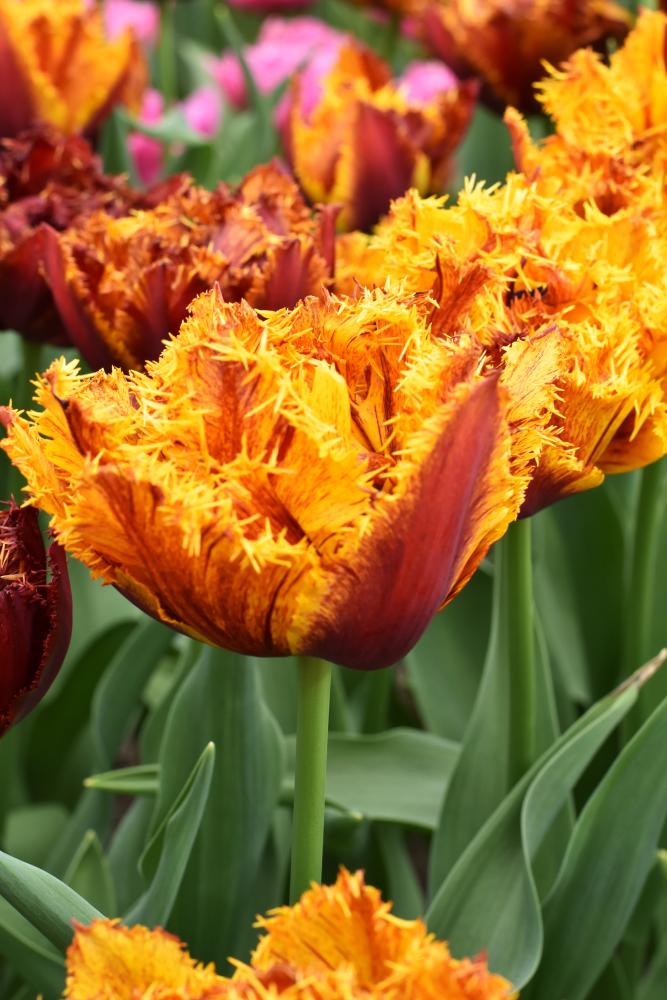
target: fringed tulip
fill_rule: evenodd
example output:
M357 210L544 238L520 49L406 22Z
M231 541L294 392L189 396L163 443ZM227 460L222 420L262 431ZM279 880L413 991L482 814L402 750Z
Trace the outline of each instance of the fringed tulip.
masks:
M0 137L14 136L37 123L48 123L67 133L76 133L94 129L118 102L137 108L145 82L145 64L137 42L129 31L113 41L106 40L101 14L96 5L89 7L81 0L0 0Z
M277 996L289 1000L383 1000L433 1000L511 1000L516 996L507 980L489 971L483 958L454 960L446 944L428 934L422 920L400 920L391 914L391 903L383 902L378 890L365 884L362 872L351 874L343 869L332 887L315 885L292 907L281 907L257 924L266 932L247 966L235 961L237 969L232 979L217 975L213 967L197 964L171 934L138 926L129 929L113 921L97 920L88 927L76 925L74 941L67 954L67 1000L130 1000L185 998L189 1000L268 1000Z
M395 663L411 649L437 610L465 584L489 548L518 513L535 449L540 446L538 389L525 407L511 400L495 374L481 375L482 349L470 338L453 343L433 334L414 300L376 291L357 302L307 299L292 310L258 315L245 303L227 305L216 290L195 300L190 318L147 373L78 375L75 363L55 362L40 383L36 402L43 408L28 421L8 409L1 416L10 433L2 445L27 478L34 502L50 513L57 538L75 555L155 618L214 645L256 655L308 654L362 670Z
M607 38L621 39L630 25L629 13L612 0L528 0L492 0L482 3L465 0L424 0L419 4L424 42L462 78L479 77L486 84L482 94L496 105L512 104L529 110L534 107L533 84L543 76L543 61L560 62L581 46L603 45Z
M69 646L72 624L72 602L64 549L52 542L47 555L40 531L37 511L33 508L11 508L0 511L0 735L22 718L39 702L57 675Z
M116 220L97 212L78 227L59 237L49 233L44 269L62 321L70 339L94 368L116 364L129 369L142 367L146 361L157 358L168 335L177 332L191 299L217 282L228 301L247 300L261 309L292 305L305 295L318 294L330 283L333 264L333 212L327 208L312 214L292 179L275 164L254 169L234 193L223 184L213 193L188 183L152 211L138 212Z
M175 181L141 195L131 191L123 178L105 175L90 146L80 137L63 135L52 128L43 126L31 130L18 138L0 141L0 329L13 329L29 339L67 343L69 339L66 329L61 322L44 276L44 262L50 239L57 239L57 234L81 224L92 213L102 211L109 217L128 213L133 208L147 207L157 201L173 187Z
M425 191L442 189L450 173L453 153L466 131L473 111L476 87L472 82L451 87L424 101L410 99L410 90L392 82L388 67L368 50L351 45L342 49L335 67L325 79L321 99L310 112L304 105L299 79L294 81L286 135L287 151L295 172L307 194L315 201L341 203L340 228L368 229L388 210L390 202L413 186Z

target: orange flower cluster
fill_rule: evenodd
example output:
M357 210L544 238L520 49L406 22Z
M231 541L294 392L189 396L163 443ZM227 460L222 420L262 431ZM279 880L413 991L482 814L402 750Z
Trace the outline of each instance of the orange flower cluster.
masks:
M473 112L477 89L474 83L465 83L441 93L422 103L412 100L392 82L390 68L369 50L351 44L342 48L337 62L323 83L322 97L310 113L302 107L299 79L294 81L286 138L287 151L295 173L309 197L315 201L338 203L343 207L338 221L341 229L369 229L388 208L391 200L413 186L424 192L441 190L449 177L453 152L464 136Z
M153 209L111 218L107 212L95 212L61 236L49 232L43 268L62 322L70 339L95 368L116 364L128 369L142 367L146 360L157 359L167 335L177 332L193 297L217 283L227 301L245 300L259 308L291 306L306 295L317 295L332 282L335 210L326 208L311 213L293 180L274 163L253 170L235 192L222 184L212 193L186 180Z
M101 12L96 5L76 0L0 0L0 137L13 136L37 123L48 123L69 134L94 129L118 102L138 108L146 77L145 64L138 44L129 31L113 42L105 38Z
M667 372L667 280L663 263L667 250L667 214L663 186L667 80L664 58L665 16L646 13L607 69L591 51L582 52L541 88L548 108L558 110L557 131L540 149L532 144L516 112L510 116L523 173L510 175L505 184L491 188L469 183L452 208L413 193L396 203L370 240L359 233L343 237L339 244L339 289L352 293L357 286L391 283L422 295L422 307L442 337L454 342L472 336L485 346L484 370L501 370L509 385L517 380L517 364L530 373L519 382L550 394L555 404L548 428L553 438L544 440L521 511L528 514L560 497L598 484L605 473L638 468L659 458L667 451L667 408L664 389Z
M213 967L195 963L177 939L161 930L151 931L139 926L129 929L110 921L97 921L89 927L78 926L68 953L67 1000L199 1000L269 1000L279 996L289 1000L462 1000L510 1000L515 996L508 981L489 972L482 958L455 960L445 944L427 933L422 921L402 921L391 914L391 904L382 902L379 891L365 884L362 873L341 872L334 886L313 886L295 906L280 908L257 923L266 933L252 956L250 966L239 963L232 979L217 975Z

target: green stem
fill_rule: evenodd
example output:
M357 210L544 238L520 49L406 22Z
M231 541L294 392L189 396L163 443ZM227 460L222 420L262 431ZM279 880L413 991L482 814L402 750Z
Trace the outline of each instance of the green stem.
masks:
M624 677L628 675L642 665L656 650L650 649L650 633L654 599L654 586L659 534L664 511L664 482L665 462L659 461L642 469L639 495L634 524L631 566L627 598L623 656Z
M177 82L176 25L175 27L176 7L174 0L166 0L161 7L160 36L158 51L158 73L160 88L167 107L178 97Z
M294 903L309 886L311 881L321 882L322 870L327 751L331 678L331 664L317 658L301 657L299 661L299 674L294 801L290 894L290 900Z
M511 524L504 541L500 564L500 585L503 591L502 604L507 626L508 660L511 673L512 705L509 757L509 770L512 783L516 782L533 763L535 754L535 725L536 701L534 623L531 538L531 521L527 518Z

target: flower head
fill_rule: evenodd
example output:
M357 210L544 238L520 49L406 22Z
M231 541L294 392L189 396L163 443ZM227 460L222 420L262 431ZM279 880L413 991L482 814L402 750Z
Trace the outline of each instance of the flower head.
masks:
M133 34L127 32L113 41L106 41L101 15L96 5L89 7L81 0L20 0L0 0L0 87L3 97L0 113L0 136L13 136L37 122L47 122L67 133L81 132L96 127L117 102L135 107L139 101L145 78L144 62Z
M644 10L624 44L612 54L607 65L591 49L578 51L559 69L552 69L538 86L538 98L545 111L554 118L555 132L539 145L532 142L525 124L516 111L508 110L506 120L510 128L517 167L547 193L555 192L580 205L592 199L599 209L609 214L639 202L659 198L664 205L664 185L660 184L646 192L646 177L662 178L667 162L667 15Z
M468 183L454 206L446 208L442 199L421 199L415 192L396 202L371 239L355 234L343 238L338 250L339 280L346 291L391 281L422 295L422 304L439 335L455 342L469 336L485 346L484 370L501 371L501 381L515 401L526 405L533 392L545 402L541 449L536 457L522 511L529 514L561 497L601 483L604 473L638 468L661 457L667 450L665 307L667 291L662 260L667 251L667 220L657 197L608 217L591 205L582 213L564 197L548 196L520 175L510 175L505 184L490 188Z
M177 331L192 298L217 282L228 301L244 298L263 309L293 304L304 295L320 293L330 279L333 257L333 215L328 209L312 214L291 178L277 166L272 164L254 169L234 193L223 184L212 193L189 182L151 211L139 212L114 220L105 213L96 213L60 239L51 234L44 268L61 318L72 341L93 366L121 365L133 369L158 356L168 335Z
M30 338L66 342L67 336L55 310L50 291L42 275L46 224L58 233L76 224L94 210L103 210L111 214L128 211L135 198L122 179L104 175L90 146L81 137L66 137L50 128L36 128L16 139L0 141L0 329L13 329Z
M433 334L414 300L377 291L358 301L305 299L294 309L259 315L245 303L227 304L215 290L197 299L179 335L144 373L78 376L75 365L56 362L41 381L36 399L42 410L27 421L8 409L1 415L10 432L3 446L27 477L33 502L50 513L58 539L97 574L158 619L213 644L257 655L311 654L362 670L382 667L401 659L418 639L434 613L464 585L488 549L516 515L527 483L525 468L533 441L495 375L480 375L481 347L466 337L453 344ZM523 465L511 456L520 442L526 455Z
M150 0L104 0L104 19L107 36L112 40L122 35L129 27L140 42L150 46L157 42L160 28L160 13L159 6Z
M294 170L306 192L314 201L339 202L343 207L339 220L342 228L369 229L388 208L391 200L413 186L423 191L440 189L447 180L454 150L463 137L473 110L476 88L469 83L443 90L424 102L410 98L409 87L392 84L388 67L368 50L350 44L341 50L336 65L324 81L322 98L310 112L304 105L298 77L293 84L292 103L286 133L286 145Z
M69 645L72 623L72 603L64 550L55 542L51 545L47 556L41 534L36 509L20 508L13 506L0 512L0 648L2 655L0 666L0 735L27 714L45 694L60 669Z
M584 0L576 3L566 0L493 0L482 3L465 0L425 0L420 4L424 40L460 77L479 76L485 83L485 95L497 103L533 108L533 85L543 74L543 59L555 63L563 60L579 47L603 43L607 37L622 38L631 23L627 11L612 0Z
M247 966L236 962L237 969L232 979L217 975L212 967L204 967L193 961L176 938L159 929L151 931L139 926L128 929L113 921L98 920L88 927L77 925L67 958L67 1000L173 1000L266 1000L279 996L287 1000L430 1000L512 1000L516 995L505 978L490 973L483 958L454 960L445 944L428 934L422 921L402 921L391 914L391 904L383 902L378 890L366 885L361 871L353 875L342 869L334 886L313 885L293 907L282 907L257 923L266 933Z

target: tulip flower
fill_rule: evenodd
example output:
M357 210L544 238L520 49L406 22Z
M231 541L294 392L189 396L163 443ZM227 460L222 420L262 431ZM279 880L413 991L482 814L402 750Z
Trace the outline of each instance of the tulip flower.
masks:
M57 231L62 231L75 224L94 209L103 209L110 213L128 211L134 197L121 178L108 177L103 174L90 146L80 137L65 137L51 129L42 127L25 134L20 139L0 141L0 329L14 329L30 339L67 342L67 335L60 322L42 271L45 242L45 223Z
M5 408L0 415L10 432L2 445L27 478L32 500L50 514L57 538L75 555L155 618L209 643L255 655L307 654L363 670L382 667L398 661L417 641L434 613L464 585L488 549L518 513L539 431L531 429L537 396L525 414L509 410L507 395L495 375L480 376L481 348L471 337L452 344L432 335L414 300L379 291L359 301L306 299L293 309L258 315L247 303L227 304L215 289L194 302L191 316L147 373L78 375L76 364L57 360L40 382L36 399L42 410L28 420ZM511 457L522 441L523 463Z
M600 210L610 214L643 200L664 200L661 185L647 195L645 180L648 173L661 178L667 159L667 107L664 97L667 86L665 54L667 43L667 18L665 14L643 10L624 44L612 54L607 65L591 50L578 51L559 70L551 70L537 88L539 101L546 112L554 118L555 132L539 146L532 142L526 126L516 111L508 109L506 120L511 132L517 166L547 194L554 191L580 205L592 198Z
M76 228L58 237L53 231L48 234L44 269L61 318L69 337L93 367L116 365L135 369L158 356L169 333L176 333L192 298L217 282L227 300L245 299L263 309L293 304L306 294L319 294L330 281L333 259L333 213L326 209L314 214L309 210L292 179L274 163L253 170L234 193L223 184L213 193L188 182L154 209L115 219L97 212Z
M667 229L658 197L610 218L591 209L582 215L564 198L546 197L522 176L510 175L504 185L489 189L468 183L455 206L445 209L442 199L421 199L415 192L396 202L372 238L344 237L337 251L341 288L351 290L393 281L422 296L423 306L439 334L455 341L462 336L475 336L485 347L487 369L502 372L501 381L514 400L527 402L526 392L535 392L548 402L541 450L521 509L525 515L570 494L599 485L605 473L627 471L649 465L667 452L667 409L664 386L667 373L667 348L664 331L667 327L667 288L662 261L667 253Z
M134 107L138 106L145 79L145 65L135 37L128 31L112 42L105 38L102 17L96 5L88 9L83 0L20 0L0 0L0 90L3 96L0 112L0 136L14 136L36 123L50 123L68 134L94 129L118 102Z
M140 195L129 188L123 178L103 175L99 161L86 141L79 136L64 136L51 128L42 126L33 129L18 138L0 141L0 329L13 329L29 339L68 343L69 338L56 310L49 287L44 278L44 263L49 239L82 223L85 217L96 211L104 211L105 217L126 214L131 210L155 204L178 183L175 179Z
M246 47L243 56L260 93L269 94L286 81L298 70L302 71L302 98L309 109L315 105L321 90L321 81L331 69L337 58L341 47L350 37L318 19L310 17L283 18L270 16L264 20L256 42ZM209 66L210 72L230 103L239 108L247 105L246 84L241 64L236 54L227 51L219 60L211 60Z
M62 664L69 645L72 625L72 601L64 550L56 543L52 543L47 556L35 509L11 507L0 512L0 735L34 708L53 682Z
M414 186L423 191L441 189L448 178L453 152L465 133L473 110L476 88L472 82L449 88L425 102L410 100L408 89L392 83L388 67L368 50L351 45L341 50L336 66L325 79L322 97L310 113L303 103L299 80L295 80L285 139L288 154L295 172L307 194L315 201L339 203L343 206L339 220L340 228L369 229L389 207L390 201Z
M122 35L129 28L140 42L147 46L154 46L158 39L160 27L160 15L159 6L149 0L105 0L103 9L105 26L108 37L112 40Z
M313 885L293 907L282 907L258 922L266 932L247 965L235 961L236 971L232 979L217 975L213 967L196 963L173 935L139 926L127 928L114 921L96 920L88 928L78 924L67 957L67 1000L123 1000L130 995L135 998L186 996L192 1000L217 997L232 1000L261 1000L279 996L289 1000L391 1000L403 996L418 1000L511 1000L516 996L507 980L489 971L483 958L454 960L446 944L428 934L422 920L399 920L391 914L391 903L384 903L378 890L366 885L362 872L351 874L342 868L334 886Z
M511 104L531 110L534 106L533 85L543 74L543 60L556 64L567 57L577 48L590 45L603 45L607 38L622 39L631 22L627 11L612 0L583 0L574 4L569 0L491 0L485 3L470 3L465 0L427 0L422 5L421 22L424 42L461 78L478 77L484 81L483 95L495 105Z

